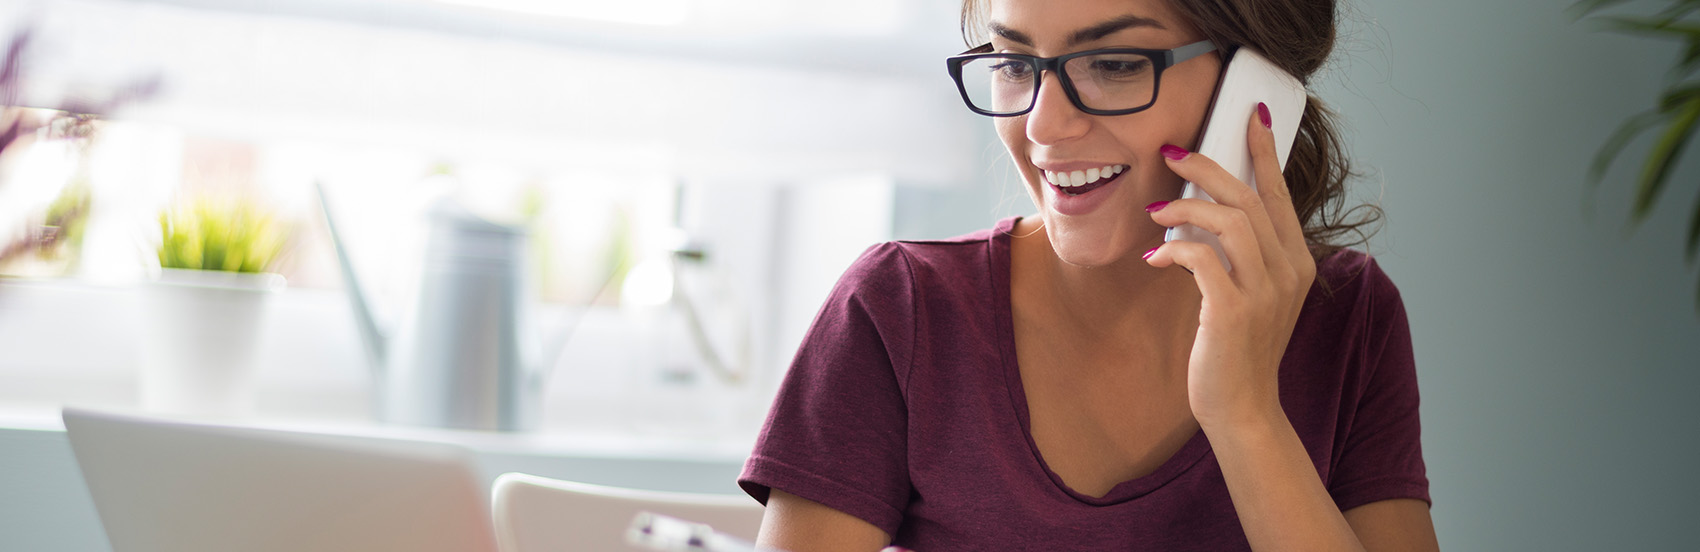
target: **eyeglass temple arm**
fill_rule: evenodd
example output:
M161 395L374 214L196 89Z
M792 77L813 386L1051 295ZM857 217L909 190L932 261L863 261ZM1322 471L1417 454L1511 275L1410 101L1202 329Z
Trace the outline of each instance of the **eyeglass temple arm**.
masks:
M1173 58L1170 65L1177 64L1192 58L1218 49L1216 45L1211 41L1207 40L1203 40L1171 50Z

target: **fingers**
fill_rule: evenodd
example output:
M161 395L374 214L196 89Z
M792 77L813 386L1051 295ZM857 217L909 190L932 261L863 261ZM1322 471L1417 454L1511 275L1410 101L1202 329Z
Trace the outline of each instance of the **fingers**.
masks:
M1224 169L1214 159L1169 144L1162 147L1162 153L1169 168L1178 175L1202 188L1217 203L1245 210L1250 214L1267 219L1267 212L1261 205L1263 200L1252 188Z
M1173 227L1189 223L1193 224L1217 237L1230 264L1235 267L1265 266L1264 254L1265 250L1280 254L1279 245L1272 242L1264 245L1259 232L1255 229L1247 211L1200 199L1181 199L1152 205L1146 208L1154 221L1166 227Z
M1259 260L1257 265L1242 265L1239 257L1250 256L1245 253L1235 254L1229 242L1240 242L1245 246L1261 250L1260 257L1271 260L1285 255L1261 196L1249 186L1208 157L1173 146L1164 146L1162 152L1169 167L1175 173L1200 187L1217 203L1241 212L1249 224L1249 241L1244 238L1231 239L1220 230L1232 230L1231 226L1204 228L1222 239L1224 251L1235 266L1263 266L1263 260ZM1254 113L1252 124L1262 128ZM1188 220L1179 222L1195 222Z
M1238 289L1217 256L1214 249L1205 244L1191 241L1178 240L1165 243L1147 253L1146 260L1152 267L1163 268L1175 265L1183 266L1192 273L1202 295L1208 300L1215 298L1224 298L1238 293ZM1239 262L1231 259L1230 262Z
M1301 275L1313 272L1308 246L1282 171L1273 133L1271 116L1266 106L1260 103L1247 118L1247 143L1250 155L1252 178L1258 183L1255 189L1222 168L1215 160L1172 146L1164 146L1163 153L1171 170L1197 185L1219 204L1242 211L1248 222L1265 267L1276 272L1292 270ZM1236 254L1230 242L1245 248L1247 239L1233 239L1223 232L1235 232L1232 223L1218 228L1205 228L1220 238L1229 261L1239 267L1241 262L1238 258L1251 256L1243 252ZM1154 220L1169 226L1165 220L1154 215Z
M1247 137L1250 150L1257 190L1268 215L1278 241L1290 256L1309 255L1308 247L1304 240L1302 223L1298 218L1288 185L1285 180L1273 133L1271 116L1266 105L1260 103L1248 126Z

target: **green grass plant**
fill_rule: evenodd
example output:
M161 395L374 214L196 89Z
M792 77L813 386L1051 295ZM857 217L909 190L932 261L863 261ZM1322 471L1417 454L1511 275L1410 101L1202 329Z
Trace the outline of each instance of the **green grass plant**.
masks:
M272 214L253 202L244 200L221 200L203 197L183 203L161 214L159 219L162 240L158 252L161 268L207 270L246 273L270 272L274 269L288 240L286 227Z

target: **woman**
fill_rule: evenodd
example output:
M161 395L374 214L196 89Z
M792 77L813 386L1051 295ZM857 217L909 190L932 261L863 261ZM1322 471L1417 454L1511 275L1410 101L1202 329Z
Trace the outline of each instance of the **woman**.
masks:
M989 46L972 51L1032 56L952 58L1010 81L1038 82L1036 93L969 101L977 112L991 114L1038 210L1037 217L1007 219L990 230L948 241L891 243L873 247L846 272L804 340L739 483L768 508L759 539L764 546L793 551L874 551L890 544L919 550L1138 549L1436 550L1419 437L1416 382L1405 315L1396 290L1371 259L1326 241L1355 229L1337 210L1347 169L1326 111L1312 97L1284 176L1276 159L1267 109L1244 115L1259 188L1255 192L1188 148L1195 143L1227 50L1248 44L1302 79L1316 72L1333 46L1332 0L969 0L964 5L964 33L989 33ZM1093 71L1152 72L1150 95L1090 88ZM1218 235L1233 269L1229 272L1208 245L1161 241L1165 228L1190 223ZM1194 181L1220 202L1177 199L1184 181ZM1061 70L1033 61L1062 56Z

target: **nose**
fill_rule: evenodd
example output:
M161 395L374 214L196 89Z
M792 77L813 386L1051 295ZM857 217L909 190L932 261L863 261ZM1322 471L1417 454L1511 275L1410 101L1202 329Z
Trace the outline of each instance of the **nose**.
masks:
M1026 116L1026 133L1029 140L1037 145L1052 145L1076 138L1086 133L1090 126L1089 115L1079 110L1069 99L1062 85L1060 76L1047 70L1042 77L1041 85L1032 110Z

